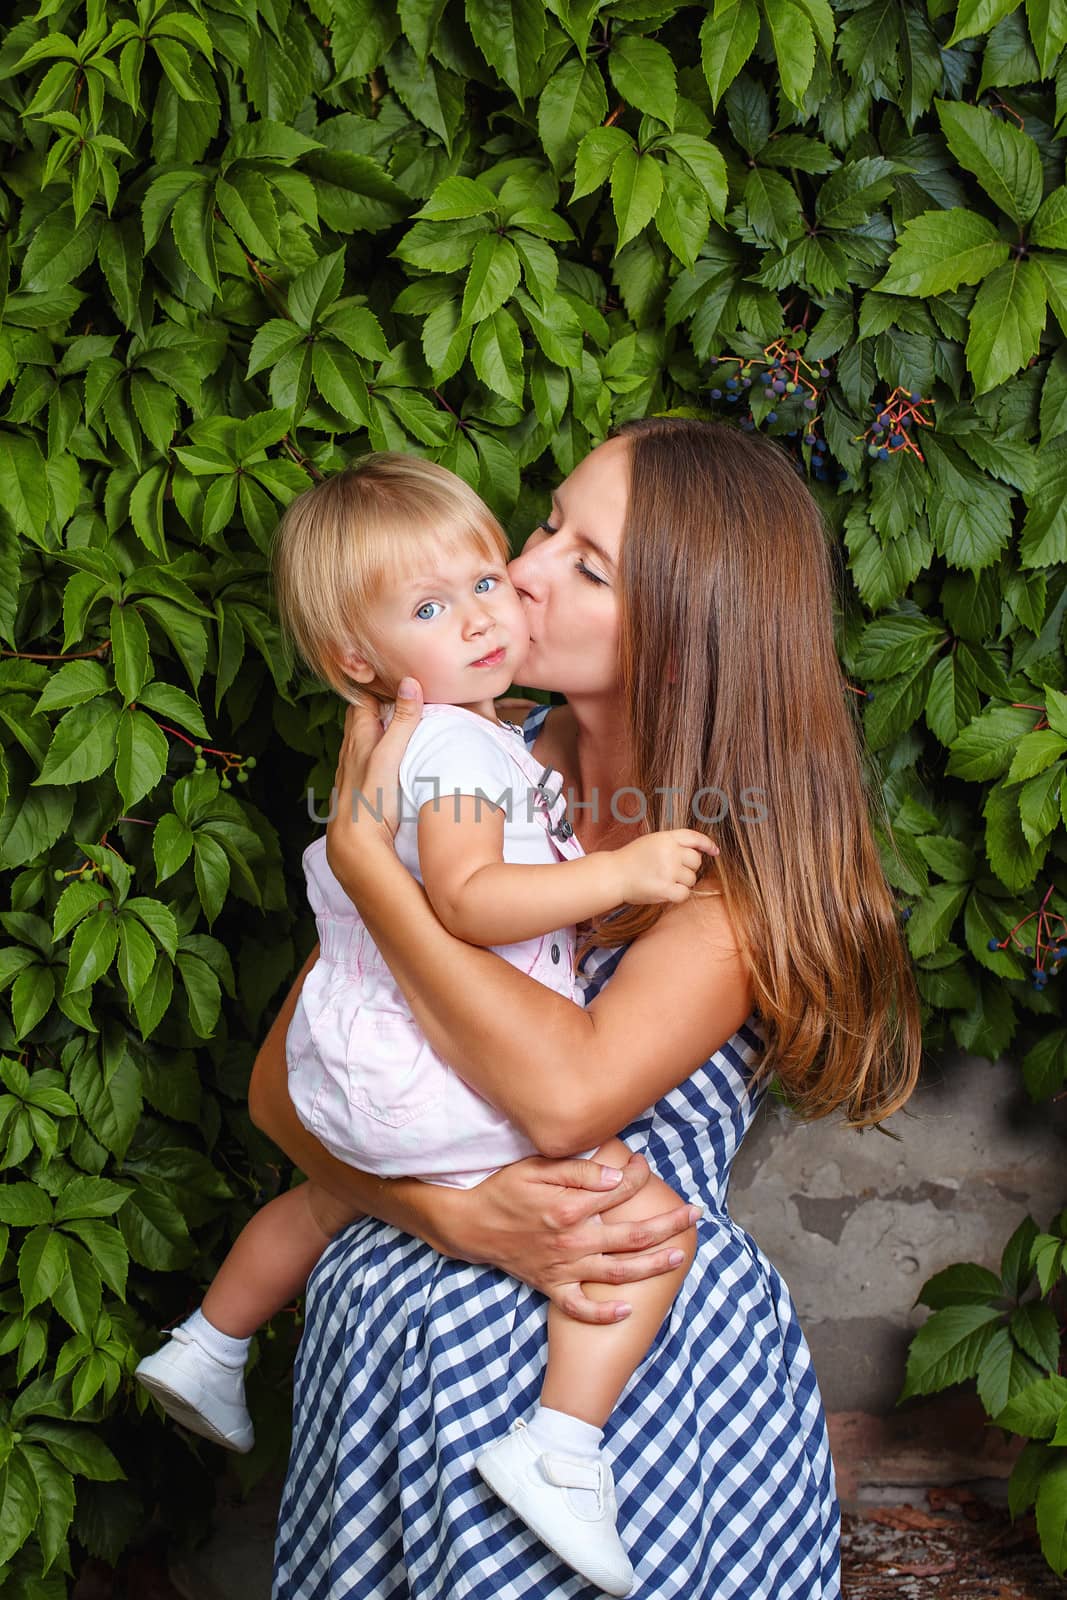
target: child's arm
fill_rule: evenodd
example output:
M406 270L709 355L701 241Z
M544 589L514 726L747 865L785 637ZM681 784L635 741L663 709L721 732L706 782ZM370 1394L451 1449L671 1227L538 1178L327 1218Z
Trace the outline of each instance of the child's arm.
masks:
M719 848L695 830L679 829L648 834L617 850L594 852L582 858L543 865L512 865L502 861L505 813L482 798L459 796L440 806L428 801L420 810L418 820L419 865L427 895L438 918L452 934L474 945L491 946L517 943L578 922L623 904L649 904L687 900L695 882L702 852L714 857Z

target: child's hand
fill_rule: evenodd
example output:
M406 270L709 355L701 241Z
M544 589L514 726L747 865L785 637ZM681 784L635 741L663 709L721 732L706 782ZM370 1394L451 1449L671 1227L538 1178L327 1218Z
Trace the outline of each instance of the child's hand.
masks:
M654 832L622 847L612 854L620 875L620 903L649 904L686 901L696 881L702 853L714 857L720 848L702 834L689 828Z

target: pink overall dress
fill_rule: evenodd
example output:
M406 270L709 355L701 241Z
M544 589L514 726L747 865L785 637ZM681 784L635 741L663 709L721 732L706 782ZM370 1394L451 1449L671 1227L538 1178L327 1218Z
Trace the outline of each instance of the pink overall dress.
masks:
M331 1153L354 1167L386 1177L406 1175L458 1187L472 1187L506 1164L537 1152L529 1140L439 1057L422 1036L392 976L354 906L328 866L323 836L306 848L303 859L310 905L316 916L321 955L306 977L286 1038L289 1092L300 1120ZM469 743L471 736L495 741L514 777L509 792L514 823L505 812L503 859L508 862L513 830L525 823L523 861L530 862L531 840L544 863L575 859L584 854L565 815L561 775L537 762L526 749L521 730L511 723L495 723L457 706L425 706L422 721L431 737L452 727ZM495 953L579 1005L582 995L574 980L574 929L569 926L523 942L495 948ZM460 784L459 793L477 792Z

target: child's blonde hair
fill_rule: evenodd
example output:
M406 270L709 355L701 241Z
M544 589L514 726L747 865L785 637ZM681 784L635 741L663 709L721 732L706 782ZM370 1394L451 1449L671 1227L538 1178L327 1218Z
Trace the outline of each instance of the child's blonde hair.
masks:
M271 552L272 575L282 628L312 672L348 701L357 703L365 693L392 699L396 686L382 670L376 655L372 608L387 584L407 576L419 561L473 543L493 562L509 560L506 536L489 508L459 476L431 461L394 452L375 452L364 456L300 494L286 509L276 529ZM374 666L379 676L373 684L358 684L341 666L341 654L354 647Z

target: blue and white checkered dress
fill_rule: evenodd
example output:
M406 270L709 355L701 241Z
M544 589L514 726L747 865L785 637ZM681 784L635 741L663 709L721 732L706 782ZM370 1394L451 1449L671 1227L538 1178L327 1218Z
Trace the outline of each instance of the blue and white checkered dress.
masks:
M598 1593L553 1556L486 1488L472 1466L477 1453L535 1405L544 1376L546 1299L500 1271L443 1258L421 1241L371 1219L355 1224L329 1246L309 1282L306 1322L296 1370L293 1444L277 1535L273 1600L591 1600ZM748 1075L763 1046L753 1018L686 1081L621 1133L679 1195L703 1203L698 1253L668 1317L608 1422L604 1442L617 1485L620 1532L636 1570L635 1600L839 1600L839 1515L823 1410L808 1350L787 1288L771 1263L725 1208L730 1164L757 1108ZM587 1004L610 978L624 952L594 948L581 974ZM532 744L545 714L532 712L524 732Z

